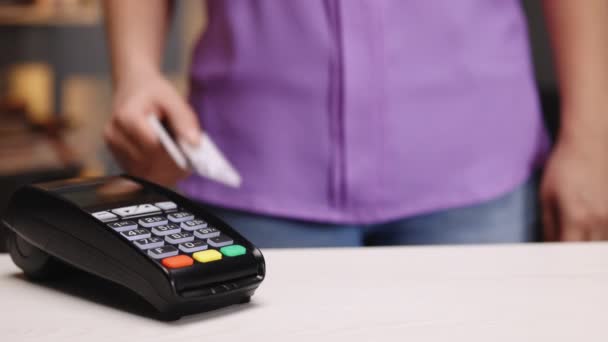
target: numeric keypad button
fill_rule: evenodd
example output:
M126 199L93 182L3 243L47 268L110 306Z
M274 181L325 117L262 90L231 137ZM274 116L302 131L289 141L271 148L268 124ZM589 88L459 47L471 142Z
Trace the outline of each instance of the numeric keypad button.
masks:
M132 241L151 237L151 235L149 231L145 229L136 229L132 230L126 231L120 233L121 235L130 241Z
M181 232L179 233L171 234L165 236L165 240L169 243L174 244L178 244L186 242L194 241L194 237L191 233L187 232Z
M203 220L199 219L194 219L196 220L193 220L181 222L180 226L185 230L190 231L194 231L198 229L206 228L208 223Z
M121 232L129 230L136 229L138 226L136 222L132 221L121 221L119 222L115 222L107 224L107 226L118 232Z
M179 249L185 253L193 253L198 251L205 250L209 247L208 246L206 242L202 240L194 240L196 241L187 242L183 243L178 246Z
M190 213L186 212L175 212L177 213L172 213L167 215L168 218L171 222L178 223L186 221L189 221L194 219L194 215Z
M133 243L139 248L143 250L160 247L164 245L164 241L161 237L152 236L151 237L138 240L134 240Z
M172 224L163 225L152 228L152 233L158 236L163 236L171 234L179 233L182 229L176 224L170 223Z
M168 220L165 217L161 216L150 216L152 217L148 217L140 218L138 222L141 226L148 228L156 227L157 226L164 225L168 224Z
M207 250L194 253L192 256L195 260L201 263L206 263L221 260L222 258L222 254L216 250L212 249L211 250Z
M201 229L195 231L194 234L197 238L204 239L216 237L220 235L220 231L217 229L213 227L209 227Z
M207 243L211 246L217 248L223 247L226 246L231 245L234 243L232 238L226 235L220 235L220 236L208 239L207 238Z
M101 211L97 212L91 213L92 216L99 220L103 222L107 222L116 220L118 217L115 215L107 211Z
M165 211L172 210L176 209L177 207L176 203L169 201L166 201L162 202L158 202L154 204L157 207Z
M177 255L179 252L177 248L173 246L169 245L164 246L150 249L149 248L147 252L149 256L155 259L161 259Z

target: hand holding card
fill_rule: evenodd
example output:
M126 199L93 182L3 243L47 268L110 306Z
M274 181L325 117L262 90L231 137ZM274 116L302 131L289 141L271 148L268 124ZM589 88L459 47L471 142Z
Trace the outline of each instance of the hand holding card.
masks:
M164 148L174 161L181 169L186 170L188 169L188 163L183 153L175 143L169 133L155 115L152 114L147 117L148 121L152 128L155 132Z
M241 182L241 177L235 169L223 155L207 134L202 134L199 144L194 146L178 138L179 147L175 142L167 130L155 115L151 114L148 118L149 123L159 137L161 143L178 166L184 169L190 168L199 175L232 187L239 187Z

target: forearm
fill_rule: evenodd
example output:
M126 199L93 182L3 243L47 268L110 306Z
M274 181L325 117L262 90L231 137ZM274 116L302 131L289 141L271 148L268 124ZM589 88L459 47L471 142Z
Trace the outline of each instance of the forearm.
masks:
M545 14L553 48L554 59L559 81L562 106L562 124L560 135L567 136L597 133L605 136L608 131L608 48L608 0L589 0L583 1L561 0L544 0Z
M168 0L104 0L104 4L106 23L106 28L112 63L112 71L114 82L119 83L123 80L141 73L158 72L160 68L164 43L169 23L169 8L170 4Z

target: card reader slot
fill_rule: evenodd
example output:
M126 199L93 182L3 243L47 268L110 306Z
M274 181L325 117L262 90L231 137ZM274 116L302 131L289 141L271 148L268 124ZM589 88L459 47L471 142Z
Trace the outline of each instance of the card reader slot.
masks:
M206 285L204 287L192 288L187 288L177 293L181 296L186 298L201 297L212 295L235 290L242 289L260 282L263 278L256 274L251 275L235 279L230 281L218 282Z

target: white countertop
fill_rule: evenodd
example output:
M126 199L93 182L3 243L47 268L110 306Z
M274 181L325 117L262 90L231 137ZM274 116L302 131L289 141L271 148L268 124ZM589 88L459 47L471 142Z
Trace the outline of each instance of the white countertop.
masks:
M265 250L267 277L249 304L230 307L209 313L186 317L176 322L162 322L133 313L137 300L107 284L100 285L92 278L50 285L41 285L26 281L7 255L0 255L0 341L185 341L217 342L234 341L465 341L469 342L522 341L608 341L608 243L588 244L475 246L459 247L406 247L384 248Z

